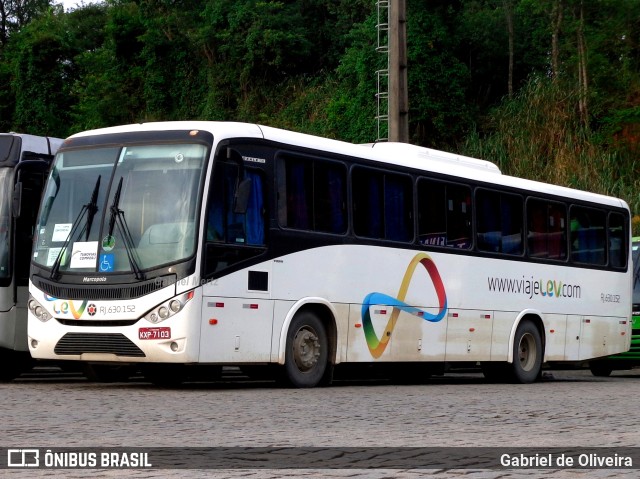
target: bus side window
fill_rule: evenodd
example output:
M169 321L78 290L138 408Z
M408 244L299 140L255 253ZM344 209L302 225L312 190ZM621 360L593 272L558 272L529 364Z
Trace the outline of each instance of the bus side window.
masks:
M519 195L515 195L482 189L479 189L476 194L477 228L477 242L478 250L513 255L521 255L523 251L522 235L523 231L523 200Z
M527 231L528 253L530 257L544 259L565 260L567 255L566 236L566 210L565 206L559 203L549 202L545 200L533 199L527 200Z
M217 163L211 185L210 200L207 227L207 241L243 245L251 245L255 246L264 244L264 202L263 181L259 173L249 170L245 170L245 178L251 179L251 191L246 213L235 213L233 208L235 191L238 180L238 169L236 165L221 163Z
M625 218L622 214L612 213L609 216L608 228L609 242L609 265L616 268L623 268L626 263L626 253L628 245L626 243L625 239L626 237Z
M605 224L606 220L604 211L594 209L574 206L570 211L571 241L571 256L572 260L580 263L599 265L605 264L606 258L605 251L606 247L605 236Z

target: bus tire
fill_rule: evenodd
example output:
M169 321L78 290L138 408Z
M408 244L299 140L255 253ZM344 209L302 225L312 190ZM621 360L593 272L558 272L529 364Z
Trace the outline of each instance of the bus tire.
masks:
M295 316L291 323L287 333L284 370L285 381L290 385L300 388L309 388L320 384L328 370L328 339L324 325L316 315L309 311L302 311Z
M531 383L536 381L541 374L542 358L543 353L542 348L542 342L539 330L531 320L524 320L517 326L513 347L513 362L511 365L510 375L513 382L522 383Z

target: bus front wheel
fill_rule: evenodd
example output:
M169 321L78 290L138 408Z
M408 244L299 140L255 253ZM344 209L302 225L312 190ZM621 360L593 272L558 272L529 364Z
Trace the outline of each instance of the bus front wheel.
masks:
M321 382L327 371L328 355L328 340L324 325L316 315L309 311L304 311L297 314L292 321L287 334L284 371L286 382L293 386L303 388L316 386Z
M513 362L511 366L511 378L514 382L521 383L531 383L537 380L541 373L542 357L542 343L540 333L538 329L532 321L528 320L524 320L519 325L516 331L513 348Z

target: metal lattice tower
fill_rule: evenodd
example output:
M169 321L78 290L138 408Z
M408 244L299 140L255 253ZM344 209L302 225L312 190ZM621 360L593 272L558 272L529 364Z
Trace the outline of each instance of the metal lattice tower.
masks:
M376 97L376 111L377 133L376 141L388 141L389 129L389 0L379 0L376 2L377 10L377 42L376 51L385 56L384 61L387 67L376 71L377 88Z

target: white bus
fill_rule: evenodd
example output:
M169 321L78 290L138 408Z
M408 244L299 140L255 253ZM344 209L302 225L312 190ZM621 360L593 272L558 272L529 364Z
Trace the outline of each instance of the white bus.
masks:
M28 351L27 340L27 312L28 284L33 234L42 191L53 156L63 140L61 139L13 133L0 133L0 380L4 381L12 379L29 368L32 362Z
M67 139L57 154L41 203L30 279L29 346L33 358L139 365L155 381L177 380L188 365L269 365L293 386L306 387L329 383L336 365L386 364L400 371L421 371L421 366L455 363L479 363L488 377L528 383L540 377L542 363L580 362L628 350L631 330L630 212L623 200L507 176L488 162L404 144L357 145L258 125L221 122L163 122L114 127L80 133Z

